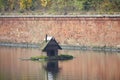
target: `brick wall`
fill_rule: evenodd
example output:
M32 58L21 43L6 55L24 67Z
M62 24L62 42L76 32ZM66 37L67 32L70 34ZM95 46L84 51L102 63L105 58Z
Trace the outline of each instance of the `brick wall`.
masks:
M59 43L62 44L78 45L97 46L105 46L103 45L110 46L120 46L120 17L111 17L107 16L93 17L77 17L73 16L75 17L0 17L0 42L13 42L22 43L26 42L31 43L41 43L44 39L46 34L51 35L49 36L54 36Z

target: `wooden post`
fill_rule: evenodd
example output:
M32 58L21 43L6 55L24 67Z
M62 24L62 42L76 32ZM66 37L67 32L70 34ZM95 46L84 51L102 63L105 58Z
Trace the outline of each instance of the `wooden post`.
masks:
M46 33L45 41L47 42L47 35Z

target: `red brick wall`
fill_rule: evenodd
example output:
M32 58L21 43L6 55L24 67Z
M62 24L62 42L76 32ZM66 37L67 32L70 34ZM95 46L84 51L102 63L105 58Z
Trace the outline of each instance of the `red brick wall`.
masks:
M54 36L59 43L64 44L80 45L95 46L105 46L103 45L112 46L120 46L120 17L15 17L5 17L7 18L0 17L0 42L16 42L21 43L19 42L37 43L42 42L46 34L51 35L49 36Z

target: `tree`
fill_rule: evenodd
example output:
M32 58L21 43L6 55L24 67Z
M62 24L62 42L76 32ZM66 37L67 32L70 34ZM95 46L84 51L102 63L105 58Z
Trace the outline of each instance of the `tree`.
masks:
M20 4L19 2L20 6L20 10L25 10L26 8L26 0L20 0Z
M33 7L34 3L35 0L20 0L20 10L33 10L34 9L34 5Z
M27 0L26 4L27 2L27 9L32 10L34 10L34 4L35 0Z
M120 11L120 7L119 3L120 5L120 0L104 0L101 5L100 10L103 12L119 12Z
M66 13L64 14L71 12L79 12L88 11L92 12L90 11L97 12L120 12L120 0L0 0L0 9L1 13L3 10L3 12L15 10L26 11L37 9L44 9L44 10L49 12L49 11L54 13L58 12L57 13L59 12L61 14Z
M0 9L1 11L4 10L4 0L0 0Z
M9 6L8 5L8 0L0 0L0 9L3 11L7 11Z
M46 7L48 2L47 0L41 0L41 5L44 7Z

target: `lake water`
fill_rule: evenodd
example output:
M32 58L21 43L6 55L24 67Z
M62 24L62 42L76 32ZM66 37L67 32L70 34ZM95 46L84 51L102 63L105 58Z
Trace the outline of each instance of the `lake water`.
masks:
M61 61L51 61L47 62L43 61L39 61L21 60L21 58L29 58L32 56L45 55L45 53L42 53L39 49L27 48L20 48L0 47L0 80L120 80L120 53L115 53L99 52L87 51L69 50L65 50L59 51L59 54L69 54L74 56L75 57L73 60Z

